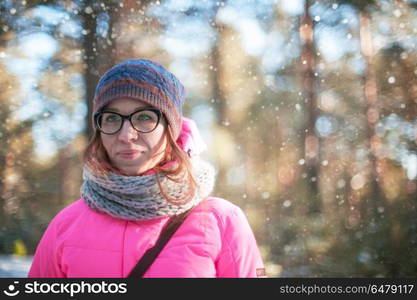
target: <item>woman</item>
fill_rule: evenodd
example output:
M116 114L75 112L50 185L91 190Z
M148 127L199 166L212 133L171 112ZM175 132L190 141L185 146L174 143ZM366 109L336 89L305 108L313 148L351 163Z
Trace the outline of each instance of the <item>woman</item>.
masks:
M33 277L127 277L138 261L149 248L153 247L167 222L176 216L189 212L186 218L144 274L143 277L264 277L264 266L252 231L242 210L226 200L210 196L215 182L215 172L213 167L198 156L205 146L193 121L182 116L182 107L185 99L183 86L175 76L158 63L144 59L131 59L116 65L104 74L97 85L94 99L93 118L95 133L84 154L83 184L81 188L81 198L58 213L46 230L38 246L28 276Z

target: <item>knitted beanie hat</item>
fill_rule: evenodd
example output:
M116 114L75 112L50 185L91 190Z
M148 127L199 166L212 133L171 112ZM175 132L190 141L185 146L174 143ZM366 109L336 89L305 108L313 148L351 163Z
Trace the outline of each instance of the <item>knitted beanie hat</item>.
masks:
M166 117L174 135L175 141L178 137L181 129L182 121L182 106L185 100L185 96L184 87L177 78L160 64L147 59L130 59L114 66L105 73L100 79L95 91L93 110L93 115L111 101L120 98L128 98L142 101L152 106L160 109Z

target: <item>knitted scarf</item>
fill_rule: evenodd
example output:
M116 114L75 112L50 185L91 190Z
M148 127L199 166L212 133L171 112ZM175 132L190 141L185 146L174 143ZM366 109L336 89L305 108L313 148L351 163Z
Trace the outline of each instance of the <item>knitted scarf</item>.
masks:
M215 181L215 171L213 165L197 156L192 156L191 161L194 176L198 185L197 190L193 198L188 202L184 204L172 204L165 199L161 192L157 182L156 175L158 177L164 193L168 195L170 199L174 198L181 202L189 193L188 180L183 180L179 183L173 181L164 176L164 171L157 172L151 175L133 176L128 176L111 173L107 175L98 174L86 165L83 167L83 184L81 188L81 194L86 204L94 210L105 213L117 218L128 220L145 220L165 216L170 216L179 214L187 210L196 205L205 198L212 192ZM183 175L174 178L189 178Z

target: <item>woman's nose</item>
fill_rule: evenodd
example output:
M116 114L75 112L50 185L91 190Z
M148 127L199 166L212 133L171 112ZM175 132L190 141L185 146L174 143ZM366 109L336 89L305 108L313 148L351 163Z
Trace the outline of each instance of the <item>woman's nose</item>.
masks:
M138 135L138 132L132 127L131 123L127 120L125 120L118 134L118 138L120 141L129 142L132 140L133 140L137 139Z

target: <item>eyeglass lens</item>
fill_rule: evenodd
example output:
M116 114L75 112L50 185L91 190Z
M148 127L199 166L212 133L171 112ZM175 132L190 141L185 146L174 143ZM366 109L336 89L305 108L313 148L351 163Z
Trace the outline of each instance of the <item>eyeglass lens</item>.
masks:
M158 123L158 115L155 111L146 110L137 112L131 116L131 122L133 126L137 131L144 132L149 132L154 130ZM100 129L105 133L115 133L120 130L123 124L123 118L119 115L115 113L108 112L104 112L101 117Z

